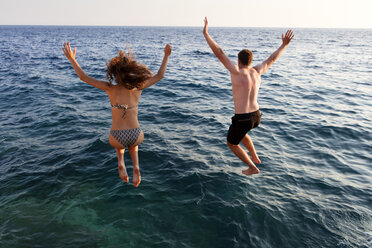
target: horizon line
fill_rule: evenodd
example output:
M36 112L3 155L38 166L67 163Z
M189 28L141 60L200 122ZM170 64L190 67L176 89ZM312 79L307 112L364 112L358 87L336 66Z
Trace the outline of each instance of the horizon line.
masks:
M192 26L172 25L95 25L87 24L89 25L79 24L67 24L69 25L61 24L0 24L0 28L2 26L34 26L67 27L172 27L193 28L203 28L203 26ZM281 26L250 26L252 27L244 26L211 26L208 28L283 28L304 29L362 29L367 30L372 29L372 27L368 28L369 27L317 27L299 26L295 27Z

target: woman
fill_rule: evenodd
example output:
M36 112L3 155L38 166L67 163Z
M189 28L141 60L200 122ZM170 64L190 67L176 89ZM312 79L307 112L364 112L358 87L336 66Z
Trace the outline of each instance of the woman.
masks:
M72 52L69 42L64 43L63 51L81 80L97 88L106 92L110 100L112 109L112 125L109 137L109 144L115 148L118 161L119 177L127 183L129 182L128 176L124 162L124 154L125 148L128 148L133 164L133 183L135 187L138 187L141 181L138 157L138 145L144 140L144 135L140 128L137 116L138 112L138 105L142 90L149 87L162 79L165 73L169 57L171 53L171 47L168 43L164 49L164 57L158 73L154 76L145 65L138 63L134 60L134 56L130 51L127 53L120 51L117 56L110 60L107 65L108 68L107 75L108 82L95 79L87 75L80 67L75 58L76 52L76 47ZM117 84L112 84L113 80Z

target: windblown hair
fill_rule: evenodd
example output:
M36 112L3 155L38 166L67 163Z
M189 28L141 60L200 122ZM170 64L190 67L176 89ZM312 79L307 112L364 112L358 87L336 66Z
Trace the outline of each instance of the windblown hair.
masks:
M117 56L111 59L107 64L107 78L111 84L114 80L118 84L130 90L135 88L139 89L143 89L144 83L145 81L153 76L152 72L148 69L146 65L135 62L134 55L129 48L128 54L121 50L119 51Z
M238 54L238 58L241 64L245 66L250 65L252 61L253 57L253 53L249 50L248 49L245 49L241 50Z

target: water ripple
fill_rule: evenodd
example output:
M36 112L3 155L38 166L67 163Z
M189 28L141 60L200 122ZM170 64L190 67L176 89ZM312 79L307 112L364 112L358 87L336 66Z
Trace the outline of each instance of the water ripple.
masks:
M229 74L206 45L199 28L123 27L78 27L0 26L0 85L0 224L0 247L119 247L125 244L130 247L369 247L371 243L371 148L372 128L370 71L372 35L371 31L297 29L295 41L269 71L263 75L259 101L263 115L261 125L250 133L262 162L260 176L246 177L240 173L245 167L226 146L226 133L234 111ZM139 108L139 120L146 137L139 150L142 182L138 189L121 181L117 173L116 155L108 143L110 123L110 107L105 94L79 81L70 65L61 52L61 46L66 39L78 47L78 60L89 75L101 79L105 78L105 63L128 43L138 59L155 72L160 65L164 43L171 42L174 48L164 80L143 92ZM215 28L209 30L233 61L237 61L237 53L245 46L254 52L254 65L267 58L278 45L279 29ZM133 176L131 161L126 151L125 160L130 180ZM353 60L345 61L343 54L352 55Z

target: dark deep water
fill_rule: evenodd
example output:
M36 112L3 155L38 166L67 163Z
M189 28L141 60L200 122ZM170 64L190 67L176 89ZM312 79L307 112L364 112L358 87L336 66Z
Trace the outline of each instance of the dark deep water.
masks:
M250 133L262 162L260 175L249 177L240 174L244 166L225 145L225 136L234 112L229 74L211 52L203 37L201 28L0 26L0 247L295 247L372 247L372 231L372 34L372 30L314 29L295 29L295 38L282 56L262 78L259 101L263 115L261 125ZM62 51L63 41L70 41L77 49L77 60L89 75L103 79L106 73L105 62L129 44L138 59L156 72L162 60L164 44L170 42L173 49L165 79L143 92L139 107L139 120L146 137L139 150L142 182L138 189L123 183L118 176L115 152L108 144L111 115L109 101L104 93L80 81ZM282 29L210 28L210 34L235 61L239 50L246 47L254 51L254 65L265 59L280 45ZM126 152L126 164L131 178L131 163Z

